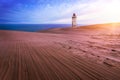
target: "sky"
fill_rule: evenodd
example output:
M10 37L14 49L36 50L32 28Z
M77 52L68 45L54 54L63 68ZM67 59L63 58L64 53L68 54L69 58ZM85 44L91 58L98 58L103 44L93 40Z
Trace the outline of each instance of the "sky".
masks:
M0 23L3 24L39 24L70 24L71 22L71 18L73 13L76 13L77 17L77 23L80 24L95 24L99 23L116 22L120 22L120 0L0 0Z

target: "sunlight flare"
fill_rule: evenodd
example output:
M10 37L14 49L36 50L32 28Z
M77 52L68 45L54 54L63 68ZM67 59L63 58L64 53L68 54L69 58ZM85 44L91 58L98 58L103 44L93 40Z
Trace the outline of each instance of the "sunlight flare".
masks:
M120 9L119 11L120 7L120 6L118 2L113 2L115 3L110 3L104 8L105 16L103 17L107 17L110 21L115 22L120 21Z

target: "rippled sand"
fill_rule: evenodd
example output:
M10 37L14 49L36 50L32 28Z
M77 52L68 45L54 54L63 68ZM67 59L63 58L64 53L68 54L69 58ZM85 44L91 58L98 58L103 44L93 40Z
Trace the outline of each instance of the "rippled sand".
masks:
M119 25L97 25L93 26L89 26L77 28L72 29L72 28L53 29L45 31L39 32L30 32L8 31L0 31L0 80L119 80L120 78L120 29Z

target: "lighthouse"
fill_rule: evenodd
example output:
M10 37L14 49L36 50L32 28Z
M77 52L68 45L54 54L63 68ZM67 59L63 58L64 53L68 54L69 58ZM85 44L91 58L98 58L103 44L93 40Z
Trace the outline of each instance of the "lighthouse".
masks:
M77 25L76 19L77 17L75 13L73 13L72 20L72 26L74 29Z

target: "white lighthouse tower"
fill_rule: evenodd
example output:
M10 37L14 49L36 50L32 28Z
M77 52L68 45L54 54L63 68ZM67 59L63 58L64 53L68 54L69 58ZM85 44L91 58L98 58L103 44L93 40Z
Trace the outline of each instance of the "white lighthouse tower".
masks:
M75 13L73 13L72 20L72 26L74 29L77 25L76 19L77 17Z

